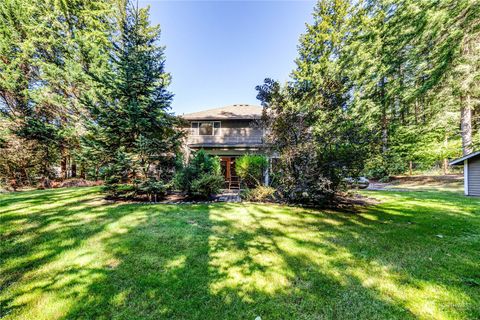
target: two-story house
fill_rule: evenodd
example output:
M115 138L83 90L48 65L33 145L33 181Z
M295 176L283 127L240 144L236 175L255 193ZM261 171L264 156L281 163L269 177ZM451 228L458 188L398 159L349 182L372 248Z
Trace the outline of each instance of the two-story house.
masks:
M235 172L235 159L240 156L247 153L258 153L263 143L263 130L256 125L256 120L260 119L262 115L262 108L258 106L243 104L235 104L229 106L187 114L182 116L189 124L187 139L187 147L193 151L203 149L209 154L219 156L221 160L222 171L229 188L238 186L238 179Z

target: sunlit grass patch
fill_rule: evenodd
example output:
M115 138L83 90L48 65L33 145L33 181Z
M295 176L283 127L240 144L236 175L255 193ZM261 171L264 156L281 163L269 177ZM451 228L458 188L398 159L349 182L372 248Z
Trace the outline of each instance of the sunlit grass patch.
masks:
M480 319L480 200L446 192L364 192L379 200L379 204L354 212L334 212L275 205L236 204L188 205L161 205L109 204L102 199L98 188L74 188L0 195L0 317L7 319L139 319L253 319L257 316L267 319L315 319L332 318L397 319L412 318L435 319Z

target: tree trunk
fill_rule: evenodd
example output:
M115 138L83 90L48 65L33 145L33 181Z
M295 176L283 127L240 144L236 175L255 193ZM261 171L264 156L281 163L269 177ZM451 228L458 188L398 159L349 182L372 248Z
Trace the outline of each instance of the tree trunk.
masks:
M383 111L382 118L382 150L384 153L388 151L388 130L387 126L388 126L386 115L386 111Z
M444 158L446 159L443 159L443 166L442 164L443 170L443 174L446 175L448 174L448 159Z
M67 158L66 156L62 154L61 159L61 177L63 180L67 178Z
M85 169L83 165L81 165L80 170L80 178L84 179L86 178Z
M415 124L417 125L419 121L418 120L419 117L418 112L419 114L418 98L416 98L415 101L415 107L414 111L415 117Z
M414 173L412 172L413 170L413 164L411 160L409 162L409 174L410 176Z
M382 111L381 117L382 139L382 149L383 153L387 152L388 150L388 125L387 112L387 108L385 98L385 80L386 79L382 78L381 83L380 93L381 97L381 101Z
M77 167L76 163L72 160L71 167L71 177L74 178L77 176Z
M469 94L465 97L461 97L461 127L462 145L463 155L469 154L473 152L472 145L472 118L471 99Z
M28 181L29 186L32 186L33 184L29 174L26 168L23 168L24 173L27 181Z
M448 160L449 159L445 158L443 160L443 166L442 164L443 170L443 174L446 175L448 174ZM447 134L445 134L444 145L444 151L446 154L448 147L448 138Z

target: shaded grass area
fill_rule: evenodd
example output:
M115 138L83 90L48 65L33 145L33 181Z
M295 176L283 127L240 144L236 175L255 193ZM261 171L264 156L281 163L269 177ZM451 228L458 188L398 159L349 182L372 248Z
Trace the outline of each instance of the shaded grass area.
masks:
M257 316L267 319L398 319L413 318L436 319L480 319L480 200L446 192L362 192L380 200L380 204L352 214L273 205L235 204L191 205L158 205L108 204L102 198L98 188L74 188L0 195L0 317L7 319L253 319Z

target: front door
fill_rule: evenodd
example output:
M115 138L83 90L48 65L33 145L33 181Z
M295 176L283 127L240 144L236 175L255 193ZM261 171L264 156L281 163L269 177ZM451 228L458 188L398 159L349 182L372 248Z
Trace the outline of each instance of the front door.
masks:
M225 181L230 181L231 177L231 161L232 163L231 157L221 157L221 164L222 174L224 175Z

